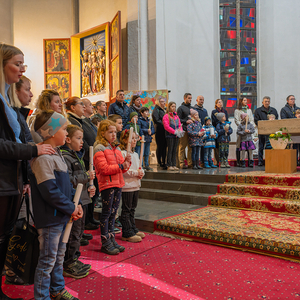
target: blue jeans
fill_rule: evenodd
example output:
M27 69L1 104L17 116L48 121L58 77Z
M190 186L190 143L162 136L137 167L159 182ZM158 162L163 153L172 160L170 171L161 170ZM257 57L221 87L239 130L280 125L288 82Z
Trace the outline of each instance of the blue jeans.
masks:
M65 283L63 275L63 265L65 252L66 248L66 244L62 242L63 235L65 227L65 224L61 224L59 225L51 226L39 229L38 230L40 247L40 253L35 273L34 286L34 299L42 300L50 300L49 289L51 294L56 294L60 292L65 287Z
M143 166L149 166L149 162L150 146L151 142L145 142L144 145L144 159Z
M198 162L200 158L199 156L200 154L200 146L195 146L191 147L192 149L192 161L196 161Z
M140 157L141 146L140 145L135 147L135 151L138 155Z
M212 149L214 148L204 148L204 162L211 162L212 160L212 156L211 158L212 153Z

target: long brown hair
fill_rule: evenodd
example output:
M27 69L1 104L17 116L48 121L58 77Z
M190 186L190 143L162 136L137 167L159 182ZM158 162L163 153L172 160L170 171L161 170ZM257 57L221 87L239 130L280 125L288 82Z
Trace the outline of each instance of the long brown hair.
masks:
M116 127L116 124L113 122L109 120L105 120L101 121L99 126L98 129L96 139L97 142L105 146L108 146L109 142L106 139L106 138L101 134L106 132L110 126L112 126ZM116 143L111 144L114 146L115 146Z
M247 97L241 97L243 98L239 98L237 108L239 110L241 110L243 106L242 103L244 99L245 98Z

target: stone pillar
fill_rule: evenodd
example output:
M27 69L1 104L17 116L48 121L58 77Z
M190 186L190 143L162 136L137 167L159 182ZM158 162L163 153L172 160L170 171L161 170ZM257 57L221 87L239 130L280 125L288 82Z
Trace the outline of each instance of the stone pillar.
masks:
M147 90L148 88L148 0L138 0L139 2L139 78L140 76L139 84L139 88L142 90Z

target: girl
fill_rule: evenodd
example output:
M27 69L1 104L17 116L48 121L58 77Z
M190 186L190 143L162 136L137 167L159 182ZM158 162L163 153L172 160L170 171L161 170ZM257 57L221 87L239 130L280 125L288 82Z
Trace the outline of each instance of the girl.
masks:
M181 123L179 117L177 116L176 109L176 103L174 102L170 102L168 103L167 112L162 119L163 121L163 125L166 132L167 146L168 150L167 157L167 162L168 170L179 170L176 166L176 152L179 139L181 132L183 132L181 128Z
M138 155L134 150L139 137L137 134L133 133L131 144L131 148L130 153L127 153L127 149L129 134L129 130L125 129L121 134L120 140L121 144L120 147L122 150L122 154L124 158L129 154L131 155L131 165L129 170L123 175L125 183L125 185L122 190L122 210L120 218L120 221L122 225L122 240L132 242L140 242L145 236L144 232L139 232L135 225L135 220L134 216L138 201L139 191L141 184L141 180L144 175L144 171L139 166L140 159Z
M101 251L110 255L115 255L125 250L123 246L118 245L115 240L114 233L115 216L118 208L121 196L122 188L124 185L123 173L127 172L130 166L131 157L128 154L125 159L124 159L120 150L115 144L116 136L116 124L109 120L105 120L100 123L100 125L98 129L96 141L94 147L94 164L98 181L99 187L102 197L102 213L100 219L100 225L102 246Z
M248 120L248 116L246 113L242 113L241 116L241 123L238 127L237 129L237 133L241 138L241 142L240 151L242 152L241 159L241 165L244 169L245 167L245 150L249 151L248 164L249 167L253 167L253 151L255 148L252 135L255 131L255 130L254 126L250 123L247 124L247 129L246 126L246 120Z
M193 169L203 169L201 168L199 158L200 160L200 147L203 146L203 141L202 137L203 137L205 131L202 128L201 122L199 118L199 115L197 111L191 108L190 112L191 120L194 122L187 125L187 130L189 141L189 145L192 149L192 155Z

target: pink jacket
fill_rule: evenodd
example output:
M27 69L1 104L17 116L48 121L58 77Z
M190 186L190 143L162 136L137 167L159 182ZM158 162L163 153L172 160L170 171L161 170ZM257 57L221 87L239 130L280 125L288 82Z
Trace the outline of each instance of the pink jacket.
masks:
M172 113L168 113L164 115L163 120L162 118L164 128L167 132L166 137L171 134L171 135L175 135L175 130L181 128L181 125L180 118L178 117L176 112ZM170 118L169 116L170 114Z

